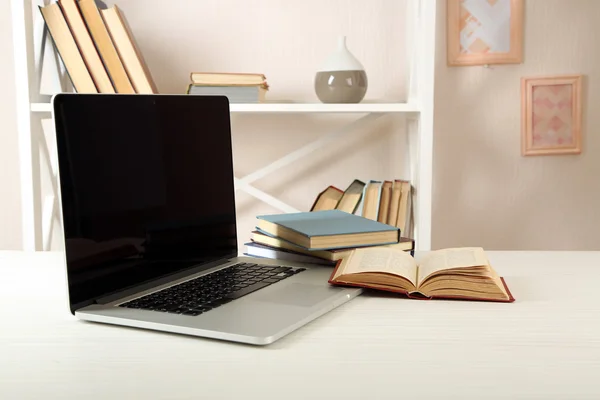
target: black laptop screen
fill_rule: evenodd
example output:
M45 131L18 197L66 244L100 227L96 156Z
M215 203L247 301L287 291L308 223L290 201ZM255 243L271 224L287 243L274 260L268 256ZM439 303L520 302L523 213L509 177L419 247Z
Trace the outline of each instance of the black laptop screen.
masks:
M153 95L70 95L58 95L54 101L55 117L70 304L72 311L100 297L208 262L237 254L235 207L229 108L226 99L221 97Z

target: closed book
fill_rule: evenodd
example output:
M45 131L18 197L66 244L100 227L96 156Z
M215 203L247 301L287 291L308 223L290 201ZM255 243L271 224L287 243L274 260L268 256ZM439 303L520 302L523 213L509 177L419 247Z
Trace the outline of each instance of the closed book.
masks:
M204 72L192 72L189 77L194 84L207 85L258 85L264 83L266 79L265 75L260 73L226 73Z
M276 248L260 244L253 242L245 243L246 249L246 255L255 257L273 259L279 260L322 265L333 266L335 265L335 261L331 261L305 254L279 248Z
M392 191L392 181L385 181L382 186L379 207L377 220L383 223L387 223ZM400 227L402 232L404 230Z
M267 89L265 87L253 85L254 86L215 86L211 85L207 86L193 85L188 86L187 94L192 95L207 95L212 96L219 95L226 96L230 103L255 103L264 102L266 98L266 93Z
M58 3L54 3L39 8L47 27L57 52L62 60L68 75L77 93L98 93L97 88L84 60L60 7Z
M335 208L346 212L354 214L358 208L361 201L365 183L357 179L355 179L348 187L344 192L342 197L339 202Z
M325 210L320 211L268 215L258 216L258 223L257 228L269 234L291 242L299 246L312 250L319 250L391 244L400 242L400 229L339 210Z
M156 94L158 91L144 58L139 48L132 32L122 11L115 5L110 8L101 10L101 14L112 39L115 47L136 93L145 94Z
M291 252L304 254L334 262L348 256L354 248L348 248L324 250L309 250L283 239L268 234L264 232L253 231L251 235L252 242L272 248L283 249ZM414 239L402 237L398 243L380 246L395 248L409 253L414 256L415 243Z
M59 4L67 21L81 54L97 88L99 93L116 93L111 81L88 30L75 0L59 0Z
M314 211L331 210L335 209L338 204L344 193L343 191L338 188L334 186L330 185L326 189L319 193L319 194L311 206L310 211Z
M377 221L379 212L379 207L382 190L382 182L375 180L370 180L365 187L363 193L363 202L362 207L361 216L365 218Z
M94 0L78 0L79 8L100 56L112 81L117 93L133 94L135 91L128 76L122 61L114 44L99 10Z

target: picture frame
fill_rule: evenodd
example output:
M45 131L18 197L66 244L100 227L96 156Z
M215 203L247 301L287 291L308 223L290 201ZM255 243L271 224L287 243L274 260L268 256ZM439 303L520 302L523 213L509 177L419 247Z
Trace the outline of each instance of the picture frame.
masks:
M496 64L519 64L523 62L523 34L524 12L524 0L447 0L447 62L449 66L466 66Z
M522 117L521 150L523 156L569 154L580 154L582 150L582 75L557 75L542 77L526 77L521 80L521 98Z

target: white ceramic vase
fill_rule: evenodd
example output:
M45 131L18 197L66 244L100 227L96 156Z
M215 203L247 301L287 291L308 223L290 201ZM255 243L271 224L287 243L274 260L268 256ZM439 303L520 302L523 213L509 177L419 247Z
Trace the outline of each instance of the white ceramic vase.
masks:
M314 83L316 95L322 103L359 103L364 97L367 91L368 85L367 75L363 66L353 54L347 48L345 36L341 36L338 40L338 45L336 49L326 60L323 66L316 74Z

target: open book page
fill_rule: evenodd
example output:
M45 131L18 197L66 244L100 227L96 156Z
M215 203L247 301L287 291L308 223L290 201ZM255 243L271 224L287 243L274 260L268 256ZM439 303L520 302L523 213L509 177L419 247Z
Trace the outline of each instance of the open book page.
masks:
M407 279L416 287L416 273L417 267L415 259L409 253L397 249L381 247L371 247L369 248L363 248L354 250L347 259L343 271L339 271L340 274L349 274L370 272L373 273L387 273L401 276Z
M457 268L484 266L489 265L487 258L483 249L475 247L466 247L464 248L453 248L434 251L427 255L420 263L418 269L418 285L435 272Z

